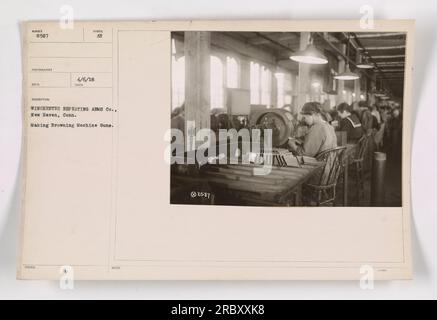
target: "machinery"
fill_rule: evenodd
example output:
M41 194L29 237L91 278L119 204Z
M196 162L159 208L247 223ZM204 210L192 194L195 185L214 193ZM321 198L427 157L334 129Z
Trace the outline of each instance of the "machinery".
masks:
M272 140L273 138L272 144L273 148L279 148L287 143L289 137L290 137L294 134L294 130L296 126L296 121L293 116L288 110L280 109L268 109L264 107L254 106L253 105L253 109L249 116L249 127L255 127L263 129L272 129Z
M243 128L252 129L272 129L272 147L276 148L285 147L289 137L293 136L298 121L293 116L288 110L280 109L269 109L264 106L252 106L251 112L247 115L236 115L225 113L223 109L221 112L215 111L211 116L211 129L216 132L220 129L228 129L232 128L239 130Z

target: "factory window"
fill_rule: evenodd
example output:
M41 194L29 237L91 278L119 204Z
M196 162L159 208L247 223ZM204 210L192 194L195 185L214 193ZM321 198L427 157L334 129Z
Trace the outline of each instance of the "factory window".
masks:
M272 85L271 87L272 81L272 72L268 69L263 66L261 69L261 104L269 106L271 105L271 91Z
M224 108L224 66L222 62L219 58L215 56L211 56L210 61L210 88L211 100L210 98L211 105L211 109L216 108Z
M260 70L260 66L258 63L252 62L250 64L250 103L253 104L259 104L260 102Z
M226 68L227 68L226 72L227 78L227 87L230 88L238 88L239 86L239 65L236 59L228 56L227 59L227 64Z
M284 73L275 73L275 75L277 82L277 106L278 108L282 108L283 107L285 103L284 98L285 100L285 77Z
M183 57L176 59L175 56L172 56L172 109L179 107L184 103L185 99L185 58Z
M269 106L271 105L271 91L272 75L271 71L267 68L255 62L250 62L250 82L251 100L251 104L261 104Z
M276 79L276 92L273 94L276 94L276 107L281 108L287 105L291 104L291 96L290 94L292 90L292 76L290 73L284 72L278 72L274 74L274 75Z

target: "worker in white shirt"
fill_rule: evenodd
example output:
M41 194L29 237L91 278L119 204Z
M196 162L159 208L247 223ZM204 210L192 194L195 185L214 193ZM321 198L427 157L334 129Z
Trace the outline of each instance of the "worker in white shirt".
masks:
M337 138L333 127L323 119L321 105L317 102L307 102L302 108L300 113L302 116L302 121L310 128L304 138L303 142L299 144L294 140L289 140L289 146L291 150L299 154L314 157L321 152L333 148L337 146Z

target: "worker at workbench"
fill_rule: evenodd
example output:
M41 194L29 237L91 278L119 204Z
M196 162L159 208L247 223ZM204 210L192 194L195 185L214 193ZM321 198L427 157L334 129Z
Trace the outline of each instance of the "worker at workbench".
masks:
M174 109L171 115L171 129L176 129L180 130L184 135L185 131L185 104L183 104L183 105Z
M346 103L342 103L337 106L337 110L338 114L341 119L339 123L339 131L347 131L347 139L348 143L355 143L361 138L364 133L364 131L360 121L357 115L352 112L351 106Z
M302 143L299 143L293 139L289 140L289 148L294 152L298 154L314 157L321 152L333 148L337 146L337 138L333 127L323 119L321 105L317 102L309 102L304 104L300 113L302 116L302 120L309 128L309 129L304 138Z
M359 107L354 110L356 113L357 111L357 115L361 122L364 133L369 135L372 133L375 126L374 122L374 118L372 114L366 101L359 101L357 106Z

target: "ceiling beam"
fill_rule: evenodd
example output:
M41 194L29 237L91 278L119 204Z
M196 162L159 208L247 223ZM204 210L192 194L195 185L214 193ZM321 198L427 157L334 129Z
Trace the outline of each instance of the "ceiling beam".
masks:
M392 82L390 83L397 82L395 83L400 83L404 82L404 79L399 77L397 78L391 77L387 77L383 79Z
M358 45L359 47L359 49L363 50L366 54L370 62L375 66L375 70L379 70L379 71L383 72L383 71L380 67L378 63L373 59L372 55L368 52L366 47L363 46L361 42L358 38L356 34L357 33L351 33L354 39ZM381 76L384 77L384 75Z
M378 65L381 66L404 66L405 63L403 62L379 62Z
M388 59L401 58L405 58L405 55L401 54L399 55L374 55L373 58L376 59Z
M385 69L382 71L376 71L379 72L390 73L395 72L400 73L404 73L404 69Z
M401 35L405 35L405 33L395 32L393 33L375 33L363 34L357 33L357 38L370 38L379 37L377 38L384 37L388 37Z
M388 75L403 76L404 74L404 72L398 72L388 71L383 73L386 75ZM375 73L380 75L381 73L379 72Z
M385 65L384 68L399 68L403 69L404 68L404 64L401 65L401 64L397 65Z
M289 51L291 53L296 52L293 49L285 45L284 45L277 41L269 37L258 32L255 32L255 34L259 37L264 39L282 48Z
M404 74L404 70L394 70L392 71L388 70L383 72L386 74L393 74L400 75Z
M294 33L288 32L286 33L285 33L276 38L269 37L267 36L269 39L268 41L265 37L260 37L258 36L247 40L250 44L254 45L258 45L270 43L271 42L270 39L272 40L279 41L293 40L297 39L297 37Z
M321 39L331 48L339 55L343 57L343 59L344 59L356 67L357 65L358 64L347 56L334 45L327 39L325 38L324 34L319 32L315 32L314 34L318 36ZM373 80L373 77L366 72L365 70L361 69L361 73L365 75L368 79Z
M367 51L368 50L389 50L400 49L404 49L407 47L404 45L401 45L397 46L386 46L368 47L360 49L361 50Z

